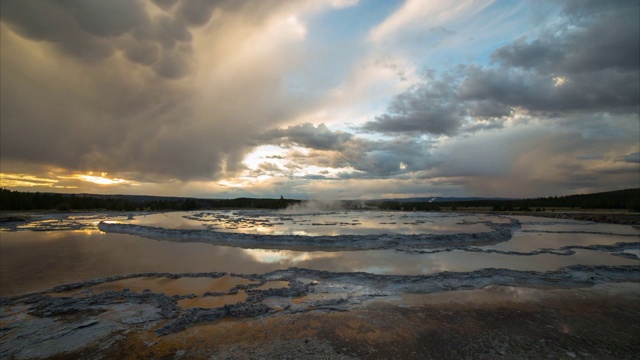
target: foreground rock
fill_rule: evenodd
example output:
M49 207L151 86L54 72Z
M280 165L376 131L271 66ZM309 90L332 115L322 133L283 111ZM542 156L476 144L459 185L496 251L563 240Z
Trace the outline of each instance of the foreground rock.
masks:
M465 273L442 273L426 276L397 276L362 273L339 273L293 268L260 275L247 275L216 273L194 274L161 274L147 273L113 277L56 287L47 291L2 299L2 314L0 318L0 357L5 358L44 358L65 353L91 352L95 356L106 354L119 348L133 336L151 347L166 337L174 338L203 326L225 326L222 319L237 319L248 324L286 318L298 319L305 314L334 314L346 312L361 312L379 302L402 309L408 308L402 299L407 296L454 293L458 290L486 289L495 286L508 286L563 289L585 288L616 283L640 282L640 266L611 267L605 266L573 266L550 272L533 272L498 269L486 269ZM95 291L98 285L139 277L154 277L172 279L206 276L214 277L229 276L252 280L249 285L236 285L221 293L169 295L147 291L136 292L126 289L119 291ZM212 308L185 308L178 305L181 300L209 296L222 296L237 293L239 289L247 293L247 300ZM335 345L314 342L314 346L325 351L335 351ZM511 346L510 334L501 334L503 346ZM502 351L502 346L492 350L485 348L487 356ZM272 282L286 282L288 286L268 287ZM637 309L633 308L632 313L637 321ZM383 313L375 313L372 318L381 317ZM367 355L358 351L355 356ZM489 319L496 314L485 314Z

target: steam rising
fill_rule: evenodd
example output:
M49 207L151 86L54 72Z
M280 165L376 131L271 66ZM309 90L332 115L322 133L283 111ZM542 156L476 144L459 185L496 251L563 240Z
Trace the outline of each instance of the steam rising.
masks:
M294 215L307 215L324 214L334 212L345 211L346 209L342 201L334 200L307 200L309 201L304 201L298 204L291 205L284 209L277 211L281 214Z

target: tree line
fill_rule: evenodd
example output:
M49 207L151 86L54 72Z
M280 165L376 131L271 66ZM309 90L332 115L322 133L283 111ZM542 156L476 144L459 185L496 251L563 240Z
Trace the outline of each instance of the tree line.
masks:
M57 210L61 211L80 210L141 211L166 211L177 210L186 211L190 210L234 208L282 209L294 204L299 204L302 200L261 198L209 199L120 195L68 194L12 191L4 188L0 190L0 210L11 211L42 210ZM548 208L566 207L588 209L624 209L640 211L640 188L615 191L576 195L545 197L530 199L496 200L477 200L453 202L411 202L389 201L366 201L365 205L385 210L428 211L438 211L444 208L455 210L467 207L488 207L496 211L542 211ZM348 201L344 201L345 208L359 208Z
M300 200L284 199L253 198L219 199L175 198L171 198L119 195L66 194L54 193L26 192L13 191L2 188L0 192L0 210L11 211L44 210L57 210L61 211L82 210L136 211L183 211L205 209L236 208L281 209L300 202Z
M640 211L640 188L590 194L583 194L563 196L544 197L528 199L498 200L481 200L437 202L411 202L389 201L370 201L365 204L387 210L426 211L438 211L442 208L448 208L454 210L466 207L488 207L495 211L543 211L549 208L558 208L562 207L569 208L594 209L625 209L635 211Z

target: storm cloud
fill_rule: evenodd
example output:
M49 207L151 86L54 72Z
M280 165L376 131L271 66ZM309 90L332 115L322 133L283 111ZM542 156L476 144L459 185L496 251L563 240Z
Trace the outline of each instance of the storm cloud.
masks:
M189 64L191 33L181 12L174 14L162 12L152 15L147 10L143 1L116 0L107 2L96 0L84 1L80 0L60 1L9 0L3 1L1 18L11 29L24 38L39 41L45 41L53 45L57 50L82 62L93 63L101 62L114 55L117 51L122 51L129 60L139 64L151 67L159 76L177 78L185 75ZM200 14L208 14L205 10Z
M261 144L269 144L276 145L286 148L290 146L300 146L311 151L303 154L295 150L289 158L292 162L289 168L300 169L310 166L340 168L352 168L354 172L341 172L339 176L343 178L375 178L392 176L413 171L429 169L434 165L434 159L429 155L434 142L420 139L410 136L398 136L393 138L376 140L368 139L343 131L332 131L324 123L317 126L308 123L280 129L273 129L258 137ZM265 167L271 167L271 163L265 161ZM266 159L275 158L271 156Z
M24 161L75 171L102 171L158 181L165 179L210 179L231 174L243 168L241 160L250 147L248 140L263 126L272 126L293 116L307 104L307 100L275 91L283 86L282 73L298 60L296 50L289 51L289 59L273 62L255 57L254 50L269 58L296 43L295 29L281 28L269 32L269 27L282 26L269 20L280 17L283 8L274 3L254 5L248 3L200 1L9 1L1 2L1 30L2 154L3 162ZM260 41L270 44L255 50L246 46L233 49L216 47L230 39L256 47Z
M99 192L210 196L291 196L380 197L388 195L542 196L637 186L640 124L640 4L635 0L607 1L496 2L470 1L450 5L419 0L378 4L353 0L234 1L230 0L4 0L0 2L0 150L2 186L23 189Z
M387 112L364 126L364 130L387 133L421 133L453 135L463 123L463 119L467 112L462 103L458 102L455 80L451 75L437 80L433 75L429 74L425 83L397 96L391 103Z
M386 112L363 126L365 130L389 133L415 133L452 136L461 132L500 127L499 123L519 109L547 118L558 118L568 114L600 112L637 114L639 109L640 87L640 73L638 67L640 60L640 26L638 22L639 3L635 1L609 2L577 2L568 2L563 11L563 21L531 38L522 37L507 45L496 49L491 55L492 65L463 65L458 69L438 77L429 72L422 83L397 96L391 103ZM497 124L486 123L497 119Z
M345 142L349 141L352 137L352 134L340 131L332 131L324 124L319 124L317 127L310 123L306 123L298 125L290 126L285 129L273 129L260 136L260 140L272 143L282 140L301 146L319 150L340 150L344 149Z

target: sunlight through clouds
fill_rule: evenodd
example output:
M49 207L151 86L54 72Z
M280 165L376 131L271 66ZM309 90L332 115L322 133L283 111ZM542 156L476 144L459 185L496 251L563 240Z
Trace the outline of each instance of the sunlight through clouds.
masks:
M122 179L116 178L110 178L106 177L107 173L101 173L101 176L96 176L91 173L85 175L85 174L76 175L73 177L85 181L90 182L101 185L110 185L125 184L138 185L137 183L130 181Z
M565 84L566 80L567 80L566 77L558 76L557 76L553 78L554 83L554 87L560 87Z
M2 0L0 15L0 151L2 186L17 190L171 195L212 197L261 196L356 198L405 197L423 194L449 196L549 196L589 189L599 191L637 186L640 176L634 165L639 148L640 34L638 1L595 2L551 1L460 1L402 0L378 2L348 0L240 1L169 1L75 2Z

